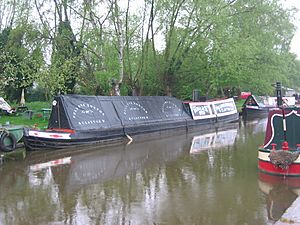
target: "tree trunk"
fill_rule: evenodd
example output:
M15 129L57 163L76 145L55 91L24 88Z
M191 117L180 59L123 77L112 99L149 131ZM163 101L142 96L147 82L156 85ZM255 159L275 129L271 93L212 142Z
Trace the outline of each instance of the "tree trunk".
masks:
M120 87L123 81L124 73L124 63L123 59L124 51L124 43L123 36L122 23L120 17L119 8L117 0L114 0L113 4L114 6L114 21L115 29L117 37L118 43L118 52L119 70L119 79L116 83L113 91L114 95L120 96Z

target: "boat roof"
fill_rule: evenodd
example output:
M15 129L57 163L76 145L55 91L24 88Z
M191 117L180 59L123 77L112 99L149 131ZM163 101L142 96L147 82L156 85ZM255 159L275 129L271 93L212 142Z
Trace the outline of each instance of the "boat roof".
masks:
M262 107L277 107L277 97L265 96L249 95L245 101L244 104L245 105L257 106ZM283 97L283 103L287 106L293 106L297 103L296 102L294 95L293 97Z
M155 126L163 121L185 121L191 118L190 117L185 110L181 101L173 97L161 96L95 96L73 95L63 95L56 97L53 103L51 115L49 121L48 128L61 128L79 130L107 130L117 128L121 128L125 126L130 127L138 127L135 125L140 124L151 123Z
M98 131L113 132L117 130L124 133L124 129L134 129L134 132L143 133L148 131L144 129L152 130L159 129L161 130L175 128L179 126L186 126L189 121L194 125L194 120L205 119L209 119L218 117L229 116L237 114L236 107L233 98L220 100L212 102L197 102L189 103L189 109L184 105L181 100L173 97L163 96L96 96L74 95L62 95L55 98L52 104L52 109L48 126L49 129L55 129L60 128L81 131Z

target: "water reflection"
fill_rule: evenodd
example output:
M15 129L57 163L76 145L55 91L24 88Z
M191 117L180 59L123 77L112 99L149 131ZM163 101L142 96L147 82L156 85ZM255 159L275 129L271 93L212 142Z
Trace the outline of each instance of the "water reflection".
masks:
M100 183L107 181L116 179L127 175L138 170L142 170L146 167L174 160L183 153L186 142L186 135L180 135L175 139L172 137L161 139L151 143L142 141L129 145L110 147L106 149L99 150L93 148L89 151L74 155L70 157L70 163L64 163L60 166L51 162L55 162L59 161L64 162L66 158L62 158L59 160L55 160L48 162L35 164L30 167L34 174L37 175L36 171L31 168L41 168L39 172L43 172L44 166L42 165L53 165L45 168L52 170L51 171L52 176L61 178L56 182L64 182L59 184L69 191L76 190L83 186ZM161 146L165 146L162 150Z
M243 126L244 126L248 129L247 130L252 132L253 133L258 133L265 132L266 128L267 120L269 118L265 117L262 117L260 118L246 119L242 120Z
M236 136L237 136L237 128L235 129L231 129L220 131L218 131L197 136L194 136L192 142L191 146L190 151L191 154L198 153L204 150L210 150L214 149L228 146L232 146L234 144Z
M283 214L291 205L296 199L300 194L300 178L294 177L288 177L274 176L259 172L259 186L261 190L266 196L268 219L274 222L280 219Z
M125 145L121 148L118 146L107 149L102 149L100 152L92 147L90 151L84 152L67 157L62 157L72 153L68 152L64 155L62 150L59 154L62 158L44 162L36 163L29 166L30 171L29 173L32 180L41 179L48 179L49 174L54 177L63 177L61 185L69 191L75 190L85 185L95 184L115 179L148 167L174 161L181 155L185 153L189 146L191 153L196 153L205 150L210 154L209 159L213 158L213 150L224 147L228 147L233 145L236 137L238 127L236 123L222 129L211 130L209 134L199 132L172 137L152 141L151 143L143 141L135 143L132 145ZM57 154L53 153L52 157Z
M209 132L202 131L174 133L160 138L147 136L147 140L134 140L132 144L106 147L92 146L88 148L72 151L40 152L29 154L24 161L7 163L0 172L1 183L0 204L0 224L201 224L209 225L256 224L267 224L267 217L264 210L266 203L261 198L261 193L257 184L257 174L256 147L263 141L262 133L250 133L244 141L240 139L248 130L247 125L236 124ZM209 135L209 147L197 148L197 154L190 154L191 149L195 149L195 143L202 143Z

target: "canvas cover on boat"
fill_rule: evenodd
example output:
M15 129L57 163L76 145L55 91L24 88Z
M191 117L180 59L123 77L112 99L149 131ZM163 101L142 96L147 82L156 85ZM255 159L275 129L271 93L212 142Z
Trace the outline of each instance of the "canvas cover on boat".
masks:
M185 112L181 101L173 97L159 96L94 96L72 95L63 95L55 98L53 102L52 111L49 122L48 128L63 128L79 130L103 130L126 127L134 127L135 129L139 129L139 125L147 124L160 125L165 123L169 126L168 122L177 121L182 121L191 120L190 116Z

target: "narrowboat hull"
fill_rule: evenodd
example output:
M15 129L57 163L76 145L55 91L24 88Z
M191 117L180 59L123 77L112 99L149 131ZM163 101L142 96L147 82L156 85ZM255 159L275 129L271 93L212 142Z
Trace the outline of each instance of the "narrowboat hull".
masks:
M83 132L84 131L74 131L70 132L58 129L52 130L50 129L43 131L26 128L24 128L24 133L23 138L26 149L30 151L52 149L59 149L83 145L90 145L99 143L108 144L124 141L128 141L131 137L142 134L170 132L172 130L184 130L185 132L192 131L196 129L207 130L217 127L221 127L226 124L238 121L239 117L238 113L217 119L209 119L198 121L191 120L187 121L169 123L169 125L161 124L144 125L143 128L139 127L127 127L120 129L107 130L104 132L100 132L96 130Z
M104 133L106 134L99 135L99 132L71 132L60 130L62 131L56 130L50 130L42 131L24 128L24 134L23 139L26 150L33 151L31 150L52 149L59 149L71 147L81 145L88 145L115 140L119 140L123 138L123 135L117 130Z
M265 149L259 149L258 156L258 168L261 172L272 175L285 176L289 176L293 177L298 176L300 177L300 156L291 164L287 167L289 168L284 169L277 166L272 163L269 157L270 153L273 150Z
M247 117L248 116L256 116L263 115L267 116L270 110L274 109L276 107L257 107L245 106L242 110L242 115Z
M137 97L131 96L94 96L69 95L57 97L53 102L52 110L48 125L48 129L43 131L31 129L24 129L24 143L27 150L54 149L64 148L79 145L92 144L102 142L113 141L126 138L131 139L131 136L156 132L161 132L179 129L188 130L194 128L207 129L238 120L239 116L233 99L224 99L211 102L196 102L184 103L175 98L162 96L141 96Z

